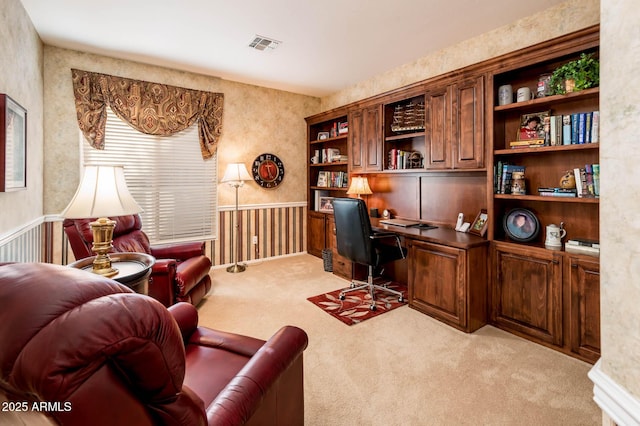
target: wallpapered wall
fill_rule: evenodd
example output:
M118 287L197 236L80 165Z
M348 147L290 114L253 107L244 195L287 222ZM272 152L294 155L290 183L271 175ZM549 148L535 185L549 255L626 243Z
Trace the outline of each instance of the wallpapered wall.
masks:
M43 197L42 174L43 160L42 144L43 138L43 130L42 126L43 112L42 44L19 0L1 0L0 6L0 93L6 94L27 110L27 189L0 194L0 235L5 233L39 217L42 213Z
M228 81L217 78L65 49L45 45L44 54L44 82L45 126L44 147L46 153L44 167L44 210L46 214L59 214L72 197L79 182L79 160L78 131L72 89L70 68L74 68L202 90L224 93L223 132L220 141L218 155L218 169L221 176L229 162L244 162L249 169L253 159L265 152L274 153L282 159L286 168L284 182L276 189L266 190L253 183L243 186L240 200L240 204L264 204L305 201L306 151L306 125L303 117L319 112L319 99L302 95ZM222 183L219 187L219 206L235 204L235 191Z

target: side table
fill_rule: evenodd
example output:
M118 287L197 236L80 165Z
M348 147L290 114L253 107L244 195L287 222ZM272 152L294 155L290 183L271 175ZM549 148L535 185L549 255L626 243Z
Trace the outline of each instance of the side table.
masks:
M151 269L155 262L155 258L145 253L125 252L118 252L114 253L109 253L112 263L113 268L118 269L118 274L110 278L129 287L137 293L148 295L148 283ZM94 256L82 259L69 264L68 266L84 270L91 272Z

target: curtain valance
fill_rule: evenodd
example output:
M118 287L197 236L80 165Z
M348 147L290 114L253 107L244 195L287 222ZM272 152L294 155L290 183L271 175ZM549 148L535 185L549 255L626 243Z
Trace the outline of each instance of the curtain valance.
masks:
M104 142L107 105L111 108L117 116L137 130L147 134L166 136L186 129L197 121L201 151L204 159L212 157L216 152L218 140L221 134L224 94L208 92L149 82L72 69L73 88L79 127L90 144L97 149L104 149Z

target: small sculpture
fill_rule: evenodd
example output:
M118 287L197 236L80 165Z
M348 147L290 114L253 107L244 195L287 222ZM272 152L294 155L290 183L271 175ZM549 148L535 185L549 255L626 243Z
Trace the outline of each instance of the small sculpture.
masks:
M575 177L573 171L570 170L565 172L565 174L561 177L560 182L560 187L566 189L571 189L576 188L576 184Z

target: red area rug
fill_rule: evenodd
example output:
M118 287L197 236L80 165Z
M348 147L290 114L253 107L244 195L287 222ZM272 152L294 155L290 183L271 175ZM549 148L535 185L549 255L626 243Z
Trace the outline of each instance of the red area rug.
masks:
M344 289L341 289L311 297L306 299L322 309L333 317L350 326L383 314L397 308L405 305L408 295L406 286L398 283L392 283L387 287L403 292L405 302L399 302L397 296L381 291L376 291L376 310L371 312L370 307L371 297L366 289L353 292L346 294L344 301L339 299L339 293Z

